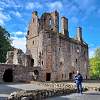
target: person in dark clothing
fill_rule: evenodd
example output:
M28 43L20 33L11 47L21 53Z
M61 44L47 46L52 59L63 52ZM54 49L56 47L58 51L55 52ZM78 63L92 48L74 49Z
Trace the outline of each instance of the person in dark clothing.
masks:
M82 84L83 78L81 74L80 74L78 70L77 73L75 76L75 82L77 87L77 91L78 93L82 93L83 88L82 90Z

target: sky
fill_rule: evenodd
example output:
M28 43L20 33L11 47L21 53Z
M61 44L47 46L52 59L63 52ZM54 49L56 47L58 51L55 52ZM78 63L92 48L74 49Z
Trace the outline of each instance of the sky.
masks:
M89 57L92 57L94 54L95 49L100 47L100 0L0 0L0 25L6 28L7 31L11 34L12 44L14 47L22 49L25 53L26 37L26 33L28 29L28 26L32 16L32 12L34 11L38 11L38 15L40 16L45 12L51 12L57 10L59 13L59 17L64 16L68 18L69 24L69 31L70 37L75 37L76 33L76 28L80 26L81 28L82 26L83 33L83 37L84 41L88 43L89 47Z

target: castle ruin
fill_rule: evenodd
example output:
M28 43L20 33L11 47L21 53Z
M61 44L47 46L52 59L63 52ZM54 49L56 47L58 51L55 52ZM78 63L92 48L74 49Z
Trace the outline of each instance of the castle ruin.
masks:
M7 64L14 64L19 66L20 70L19 71L16 66L17 71L18 70L17 72L21 72L20 74L17 73L17 77L20 75L24 73L23 77L24 78L26 78L25 74L25 73L30 74L36 76L34 79L38 80L39 81L60 81L69 80L73 78L73 76L76 72L78 70L81 72L85 80L88 76L88 45L87 43L83 41L82 34L82 29L81 27L77 27L77 31L76 36L75 38L71 38L69 35L68 23L68 19L65 17L61 17L61 28L60 26L61 32L59 32L59 13L56 11L50 13L44 12L41 17L38 17L38 15L37 11L33 11L35 12L32 12L32 18L28 28L26 39L26 54L24 54L21 50L17 49L12 50L14 51L9 51L7 55ZM25 72L26 68L28 70ZM16 70L14 70L15 74L16 72ZM32 79L32 78L30 79L31 81ZM24 72L23 71L24 68Z
M59 13L56 11L49 13L43 13L41 17L39 19L37 11L34 11L32 14L32 18L30 23L29 26L26 39L26 51L30 53L32 57L31 62L32 60L32 65L38 73L39 76L38 79L44 81L60 81L65 80L72 79L74 72L75 74L78 69L81 72L85 80L87 78L88 74L88 44L83 41L82 34L82 28L80 27L77 28L77 31L75 39L70 37L69 35L68 24L68 20L66 17L62 17L61 20L61 32L59 32Z

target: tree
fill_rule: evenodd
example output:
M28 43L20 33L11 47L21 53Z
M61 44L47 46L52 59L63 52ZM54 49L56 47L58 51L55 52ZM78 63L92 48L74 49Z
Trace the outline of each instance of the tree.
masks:
M100 48L97 48L95 52L95 57L100 59Z
M95 52L95 56L94 57L90 59L90 74L91 78L95 78L95 79L99 78L100 80L100 48L97 48Z
M7 30L6 32L6 29L1 26L0 27L0 63L4 63L6 61L6 57L7 51L11 50L12 46L11 48L11 43L10 34L9 34Z

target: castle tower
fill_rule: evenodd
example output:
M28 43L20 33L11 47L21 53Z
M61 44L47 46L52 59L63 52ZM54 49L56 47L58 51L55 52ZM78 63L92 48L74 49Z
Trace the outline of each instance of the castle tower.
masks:
M52 12L51 14L53 21L53 31L58 33L59 31L59 13L56 11Z
M27 38L29 39L37 35L38 35L39 24L38 20L38 16L37 11L33 11L35 12L32 12L32 17L31 21L29 25L29 28L27 29L29 29L27 33Z
M61 20L62 32L62 34L66 36L68 38L69 37L68 26L68 19L64 17L62 17Z
M76 37L78 41L82 42L82 28L81 27L77 27L77 33Z
M47 13L43 13L40 19L41 21L40 20L41 28L42 29L47 30L51 30L58 33L59 31L59 14L56 10L55 12L49 13L45 12Z
M35 12L32 12L32 18L30 23L29 26L27 33L26 40L26 52L30 52L30 54L32 57L31 62L31 66L37 66L38 62L37 59L34 58L38 58L38 54L37 56L38 52L38 47L37 49L39 40L38 36L39 34L39 23L37 11L33 11Z

